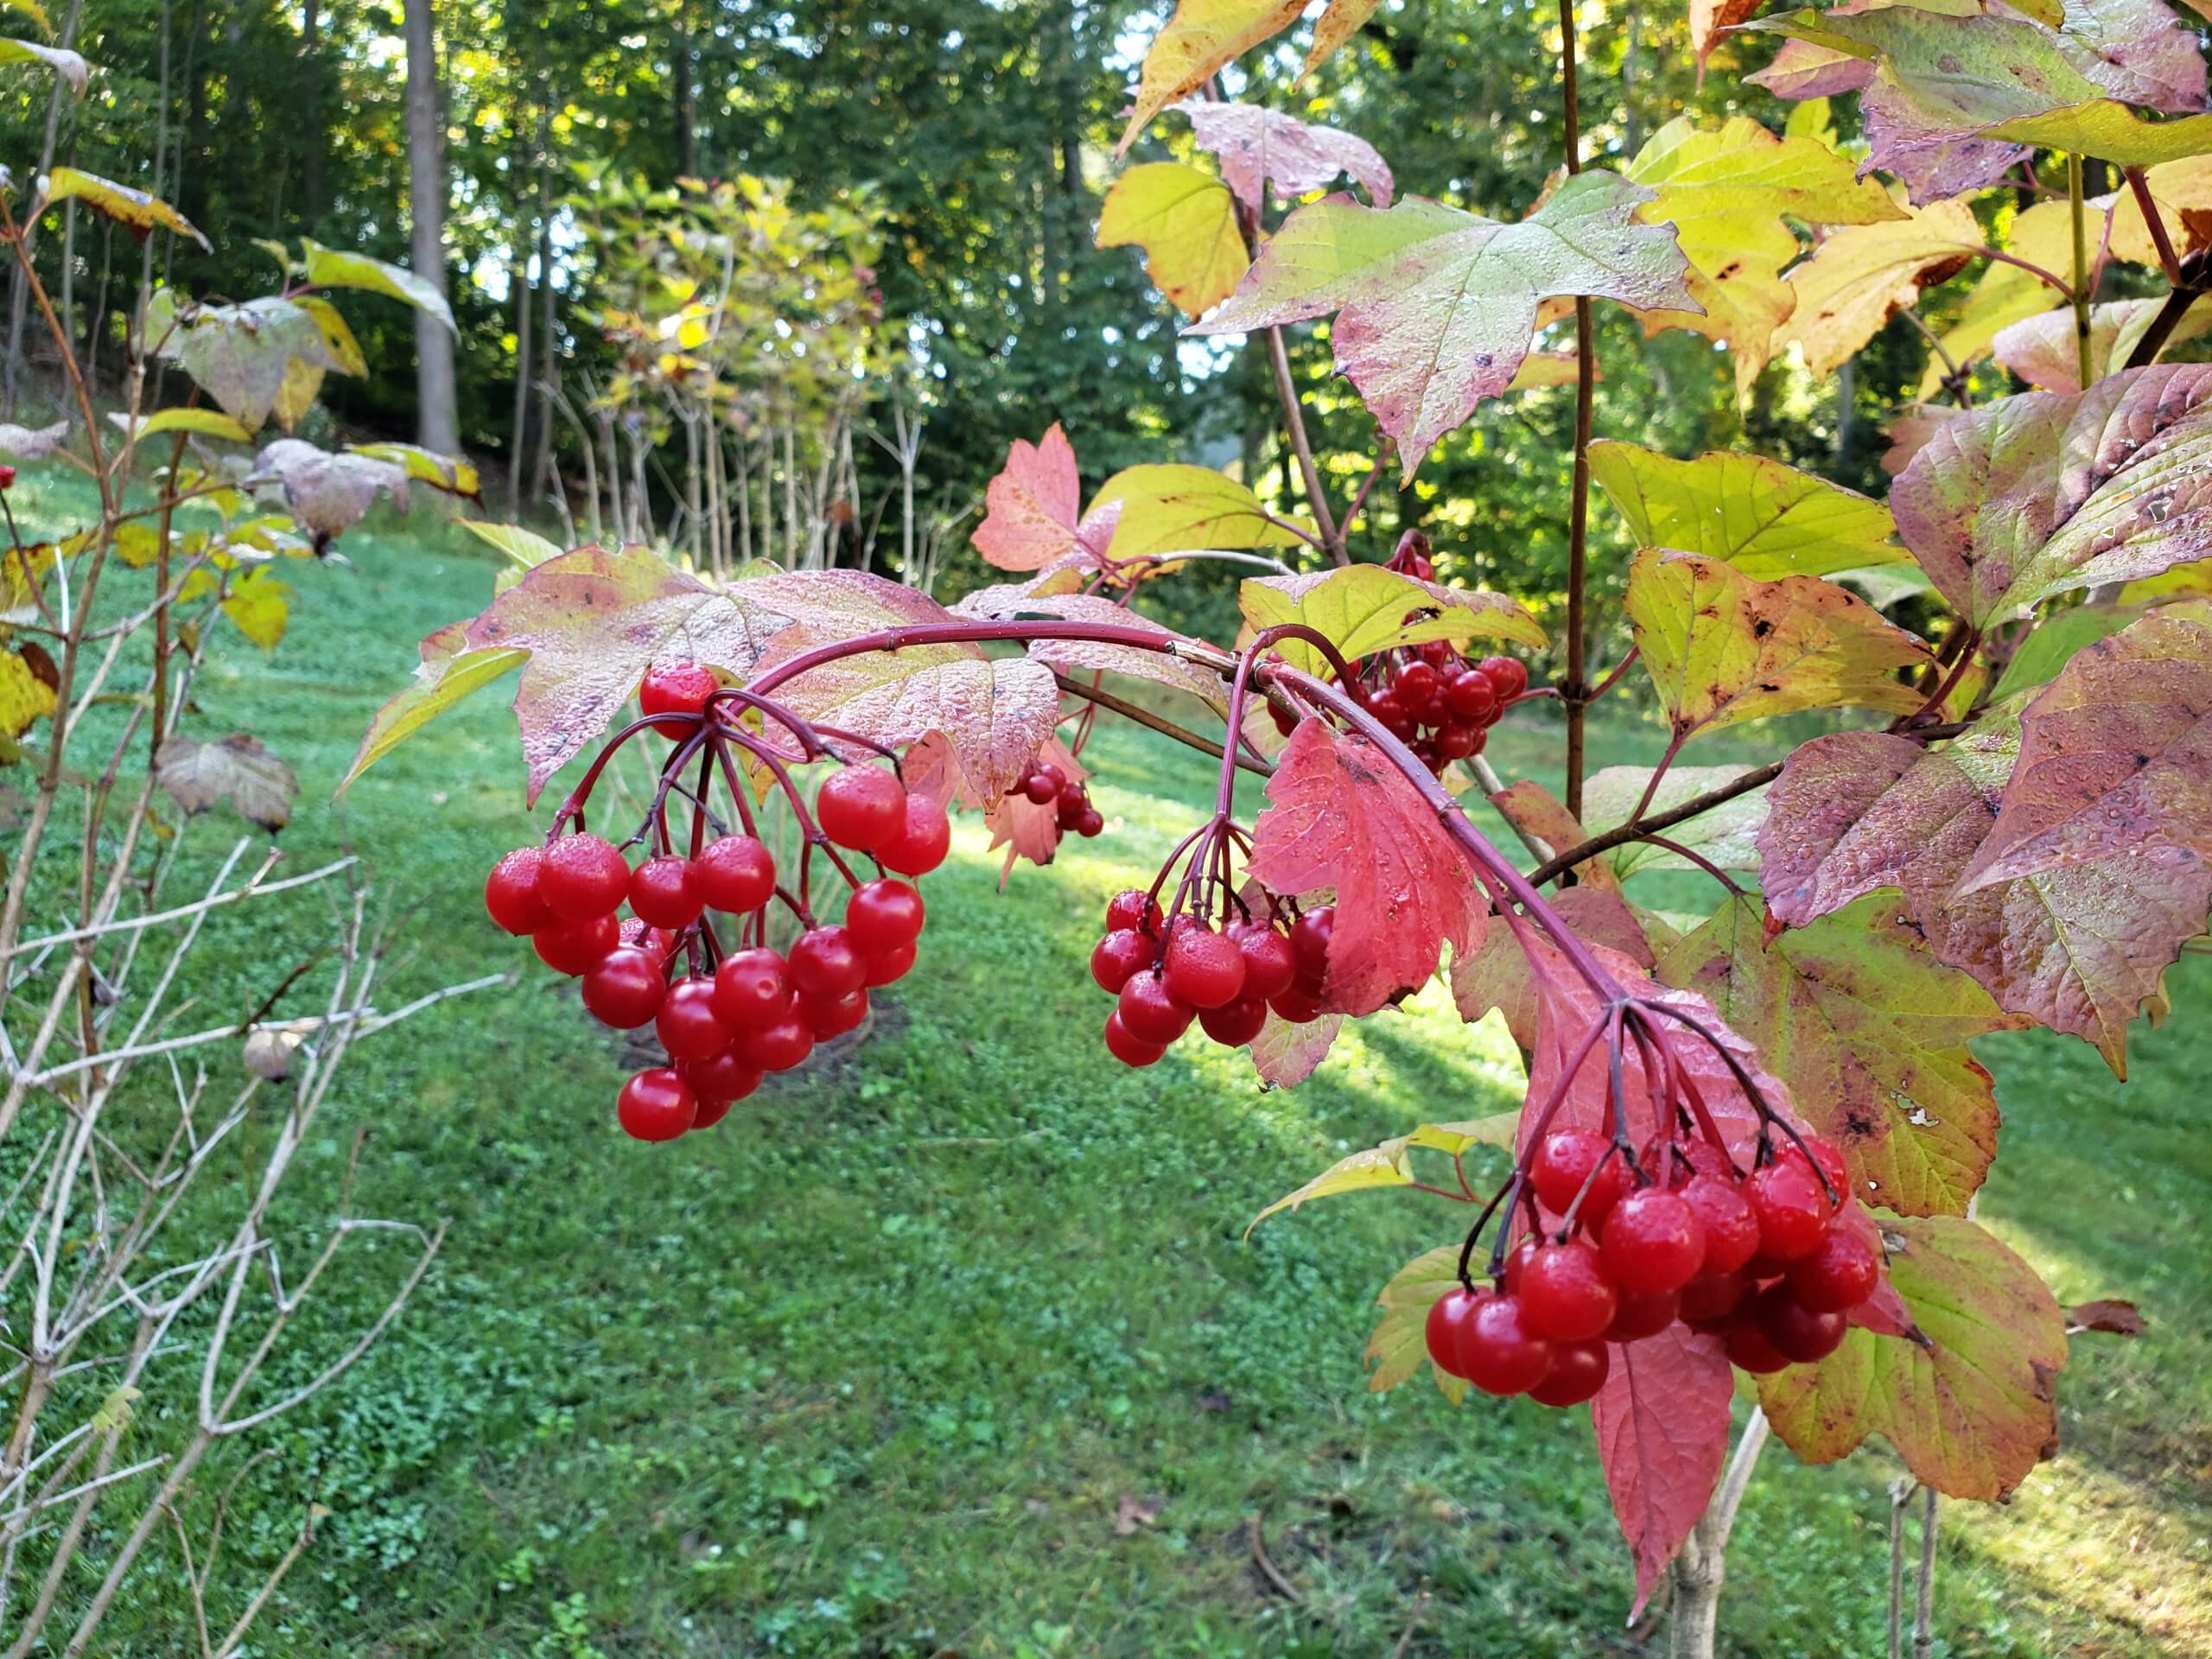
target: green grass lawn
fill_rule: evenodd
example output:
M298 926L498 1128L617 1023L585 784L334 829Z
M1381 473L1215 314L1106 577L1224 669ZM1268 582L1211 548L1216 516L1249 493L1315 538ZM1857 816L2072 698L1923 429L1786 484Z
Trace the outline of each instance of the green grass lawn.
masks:
M198 685L194 731L253 730L297 768L305 793L284 842L296 868L347 843L366 857L414 939L390 999L514 964L517 984L444 1006L359 1049L302 1181L301 1213L334 1189L353 1128L372 1130L359 1186L366 1211L454 1222L446 1249L400 1325L344 1384L282 1427L233 1501L226 1578L273 1563L311 1498L334 1512L254 1637L267 1655L1408 1655L1658 1653L1664 1641L1625 1630L1630 1582L1583 1414L1491 1401L1453 1410L1425 1380L1372 1397L1359 1358L1382 1281L1460 1224L1438 1201L1397 1195L1336 1200L1242 1235L1255 1211L1340 1154L1429 1118L1466 1118L1511 1106L1516 1062L1430 991L1409 1014L1365 1021L1306 1087L1263 1094L1240 1058L1189 1041L1141 1073L1109 1061L1085 961L1105 898L1141 876L1211 794L1211 764L1147 734L1115 731L1093 748L1107 835L1007 885L971 822L935 877L920 966L850 1057L768 1086L713 1131L656 1149L615 1129L616 1043L480 910L480 871L528 834L512 719L495 694L445 720L330 802L367 715L410 671L417 638L487 600L494 568L439 531L349 535L351 567L295 566L293 632L272 657L227 634ZM2177 1655L2212 1651L2212 1346L2203 1262L2212 1169L2200 1132L2212 964L2191 958L2174 975L2174 1017L2139 1039L2125 1089L2078 1042L2012 1035L1981 1047L2002 1080L2005 1142L1980 1213L2070 1299L2133 1296L2152 1321L2140 1341L2083 1338L2061 1382L2065 1445L2005 1509L1947 1506L1937 1596L1943 1655ZM1885 1589L1887 1454L1809 1471L1773 1448L1746 1504L1723 1607L1724 1649L1763 1656L1878 1653ZM219 912L207 928L205 1006L242 1012L329 933L320 898ZM156 1549L151 1572L102 1634L111 1653L184 1652L175 1560ZM369 1255L305 1333L327 1343L379 1306L397 1253ZM156 1368L131 1443L156 1446L190 1418L193 1372ZM1524 721L1505 728L1494 754L1506 772L1542 771L1550 734ZM186 870L213 863L237 828L213 816L190 829ZM1300 1602L1270 1593L1252 1559L1253 1517ZM194 1497L201 1515L254 1448L213 1458ZM1608 728L1601 760L1649 758L1645 732ZM1710 903L1694 879L1669 876L1669 906Z

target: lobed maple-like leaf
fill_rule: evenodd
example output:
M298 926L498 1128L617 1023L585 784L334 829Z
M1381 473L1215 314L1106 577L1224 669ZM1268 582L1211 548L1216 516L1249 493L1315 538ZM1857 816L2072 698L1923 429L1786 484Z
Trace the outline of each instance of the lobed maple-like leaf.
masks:
M1811 373L1824 378L1857 354L1898 308L1913 306L1922 287L1945 276L1986 246L1978 222L1964 200L1954 198L1913 208L1904 220L1847 227L1827 237L1810 257L1790 270L1788 280L1796 297L1793 309L1774 340L1776 353L1793 342L1801 347Z
M1055 422L1034 446L1019 438L1012 442L1005 466L986 487L986 514L971 539L986 563L1010 571L1037 571L1072 556L1085 556L1094 563L1112 540L1120 512L1119 501L1110 502L1085 517L1079 514L1080 488L1075 453L1060 424Z
M1248 486L1213 469L1185 464L1145 464L1124 469L1102 484L1084 521L1087 525L1095 520L1111 530L1104 557L1116 563L1159 558L1176 553L1212 550L1243 550L1296 545L1301 538L1297 531L1274 520ZM1118 505L1118 520L1105 517Z
M1532 1052L1537 1044L1540 1019L1538 983L1535 971L1510 927L1491 928L1480 946L1471 952L1454 954L1447 980L1458 1010L1463 1020L1473 1024L1495 1009L1502 1014L1508 1031L1521 1047ZM1616 887L1579 885L1555 893L1551 900L1553 909L1586 942L1604 946L1639 971L1650 969L1655 961L1642 923Z
M1143 248L1147 277L1187 316L1198 317L1227 297L1249 267L1250 257L1236 220L1232 194L1222 180L1182 162L1161 162L1131 167L1115 180L1102 206L1096 238L1099 249L1134 245Z
M1363 1357L1370 1371L1369 1389L1376 1393L1388 1391L1410 1378L1429 1358L1426 1341L1426 1321L1432 1305L1458 1284L1457 1272L1459 1246L1449 1245L1429 1250L1406 1265L1386 1283L1376 1300L1386 1313L1368 1341ZM1432 1365L1431 1370L1440 1390L1456 1405L1463 1400L1469 1386L1465 1381Z
M1984 628L2022 616L2056 594L2152 575L2212 551L2212 365L2172 364L2124 372L2075 394L2028 393L1996 401L1948 421L1919 449L1891 489L1891 502L1901 535L1943 596L1974 625Z
M1727 562L1747 576L1763 580L1789 575L1823 575L1902 561L1908 556L1894 543L1895 523L1887 507L1861 494L1762 455L1717 451L1681 461L1630 443L1610 440L1592 445L1591 474L1621 514L1639 546L1669 549Z
M1255 1071L1263 1084L1271 1088L1291 1088L1310 1077L1327 1055L1341 1031L1345 1016L1327 1012L1304 1024L1287 1020L1270 1009L1261 1032L1247 1047Z
M1289 576L1247 578L1239 587L1239 610L1254 631L1294 622L1313 629L1329 639L1347 660L1438 639L1462 644L1478 639L1508 640L1541 649L1547 639L1542 629L1518 601L1488 590L1458 588L1418 579L1372 563ZM1318 673L1327 666L1319 652L1304 642L1287 639L1277 647L1292 664Z
M175 733L163 741L154 758L153 778L188 815L195 815L219 803L229 804L246 818L273 834L286 825L299 785L290 768L257 737L240 732L212 742Z
M1278 199L1288 200L1324 188L1343 173L1365 188L1375 207L1388 207L1395 190L1392 172L1377 150L1364 139L1329 126L1306 123L1259 105L1193 99L1174 106L1189 118L1197 143L1217 155L1224 179L1239 200L1255 215L1262 208L1266 186L1272 181Z
M1663 831L1666 838L1725 869L1756 869L1759 864L1756 836L1768 813L1764 787L1741 794ZM1584 795L1584 821L1592 833L1601 833L1622 824L1646 792L1651 769L1632 766L1602 768L1586 779ZM1740 777L1747 768L1732 766L1670 766L1651 793L1646 816L1669 810ZM1624 879L1643 869L1699 868L1694 861L1649 842L1630 841L1605 855L1615 873Z
M1859 1198L1904 1214L1963 1214L1995 1154L1999 1116L1992 1078L1966 1046L1971 1038L2025 1023L2002 1013L1974 979L1937 961L1912 926L1898 919L1897 901L1876 894L1768 942L1764 906L1756 898L1732 898L1705 924L1661 955L1656 971L1662 982L1700 991L1783 1078L1810 1123L1841 1147Z
M1683 283L1688 268L1671 228L1636 224L1633 216L1652 194L1612 173L1594 169L1569 177L1526 219L1506 225L1421 197L1405 197L1387 209L1366 207L1341 194L1297 210L1266 245L1231 298L1192 332L1205 334L1241 333L1338 313L1331 332L1335 359L1397 445L1407 479L1433 442L1511 385L1529 348L1541 300L1566 295L1611 298L1644 310L1699 311L1700 305Z
M1897 671L1924 666L1930 656L1922 640L1889 623L1866 601L1836 584L1802 575L1759 582L1720 561L1645 549L1631 564L1625 602L1643 664L1656 686L1679 741L1695 733L1792 710L1853 704L1906 714L1924 700Z
M1700 130L1687 115L1667 124L1650 137L1625 170L1630 180L1656 193L1635 215L1643 225L1673 224L1689 268L1686 286L1703 309L1696 313L1659 311L1644 315L1647 334L1669 327L1684 327L1732 346L1739 393L1745 393L1768 360L1773 334L1796 306L1796 295L1780 273L1800 255L1799 238L1784 217L1810 225L1875 223L1906 218L1879 185L1855 178L1853 162L1815 138L1777 136L1748 117L1735 117L1719 128Z
M1599 1456L1616 1515L1635 1563L1637 1595L1630 1617L1635 1618L1707 1506L1727 1456L1734 1389L1732 1371L1719 1338L1676 1324L1652 1338L1611 1346L1611 1369L1591 1405Z
M1464 850L1443 831L1435 811L1414 786L1364 739L1316 720L1301 722L1286 747L1265 791L1269 804L1257 818L1249 874L1274 891L1300 896L1333 887L1338 908L1324 985L1324 1001L1330 1009L1357 1015L1373 1012L1407 991L1416 989L1436 972L1446 941L1462 952L1479 945L1487 923L1489 901Z
M1227 688L1220 675L1185 658L1115 643L1083 640L1037 639L1027 646L1030 657L1070 675L1110 673L1146 680L1192 696L1219 714L1227 711ZM1193 654L1210 649L1116 601L1094 594L1024 591L1014 583L967 594L952 607L954 614L994 620L1039 616L1135 630L1183 644Z
M1904 1301L1917 1336L1886 1336L1854 1327L1834 1353L1815 1364L1796 1365L1759 1380L1759 1402L1777 1434L1807 1462L1835 1462L1874 1433L1890 1440L1917 1480L1948 1495L1995 1502L2012 1493L2051 1448L2057 1428L2051 1381L2068 1357L2063 1317L2056 1300L2031 1268L1977 1224L1961 1217L1935 1216L1916 1218L1882 1217L1891 1282Z

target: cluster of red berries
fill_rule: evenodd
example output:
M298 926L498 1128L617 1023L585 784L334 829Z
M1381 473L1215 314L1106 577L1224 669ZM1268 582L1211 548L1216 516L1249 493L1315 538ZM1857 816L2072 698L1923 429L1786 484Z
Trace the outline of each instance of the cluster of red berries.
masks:
M582 831L505 854L489 874L484 898L492 919L512 935L529 935L540 958L558 972L582 978L583 1005L606 1025L625 1030L652 1026L671 1063L633 1075L620 1091L620 1123L639 1140L665 1141L715 1122L758 1086L764 1074L798 1066L818 1042L855 1028L868 1014L868 991L901 978L912 966L925 912L919 892L906 880L938 868L950 849L950 822L938 802L906 791L889 771L846 764L823 782L813 807L821 834L835 845L870 855L887 874L853 884L840 923L817 924L801 902L791 905L804 929L785 953L768 945L767 905L780 894L774 856L753 834L726 834L697 845L690 857L665 849L632 867L621 847ZM708 913L739 918L734 948L723 949ZM686 710L644 698L647 715Z
M1081 781L1068 779L1061 767L1049 761L1033 761L1007 795L1022 797L1038 806L1055 805L1059 830L1085 838L1096 838L1104 829L1104 821Z
M1364 668L1356 690L1367 709L1436 773L1448 764L1482 753L1489 729L1527 690L1527 667L1516 658L1495 655L1471 663L1447 641L1433 641L1379 656Z
M1117 893L1106 908L1106 931L1093 950L1090 963L1095 982L1118 1000L1104 1025L1104 1044L1114 1056L1133 1067L1153 1065L1195 1020L1207 1037L1224 1047L1242 1047L1258 1035L1270 1010L1286 1020L1303 1025L1320 1016L1319 997L1334 916L1333 906L1312 906L1283 924L1280 916L1253 913L1217 930L1196 914L1181 914L1166 925L1154 895L1137 888Z
M1597 1394L1610 1370L1610 1344L1654 1336L1676 1322L1722 1337L1731 1363L1747 1372L1766 1373L1826 1357L1843 1342L1850 1312L1875 1294L1880 1277L1879 1256L1865 1225L1850 1224L1855 1208L1841 1155L1829 1141L1809 1135L1740 1177L1727 1157L1708 1143L1658 1142L1644 1148L1643 1169L1633 1178L1609 1138L1591 1132L1549 1134L1535 1150L1527 1177L1537 1204L1568 1221L1559 1230L1526 1236L1508 1256L1496 1287L1454 1287L1433 1306L1425 1328L1428 1354L1440 1368L1494 1395L1523 1395L1555 1408L1581 1403Z

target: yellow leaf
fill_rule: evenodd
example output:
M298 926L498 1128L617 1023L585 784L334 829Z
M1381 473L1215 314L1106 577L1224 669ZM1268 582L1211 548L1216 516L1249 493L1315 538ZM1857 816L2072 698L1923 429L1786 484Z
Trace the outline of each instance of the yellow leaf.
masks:
M1099 248L1137 244L1145 251L1147 276L1187 315L1196 318L1227 296L1250 265L1236 220L1233 196L1223 181L1180 162L1156 162L1133 167L1116 180L1103 205L1096 238Z
M1297 79L1301 81L1356 34L1378 8L1381 0L1332 0L1316 23L1313 41Z
M1234 550L1296 544L1300 538L1293 531L1274 522L1248 486L1211 469L1184 464L1147 464L1125 469L1102 484L1084 518L1116 499L1122 505L1106 556L1116 562L1204 550Z
M1116 148L1116 156L1125 154L1144 127L1163 107L1196 91L1230 60L1287 28L1304 11L1307 0L1179 0L1173 16L1154 39L1143 60L1139 87L1129 121Z
M399 466L410 480L448 493L474 499L480 495L480 480L477 467L464 458L444 456L411 443L387 442L347 446L346 453L359 454Z
M1370 563L1317 573L1248 579L1239 587L1239 609L1255 630L1283 624L1300 624L1323 634L1348 660L1431 640L1507 639L1541 650L1547 642L1542 628L1520 603L1508 595L1424 582ZM1287 661L1310 671L1321 671L1326 664L1312 645L1290 639L1280 646Z
M448 302L433 283L403 268L362 255L328 248L304 238L306 280L314 286L358 288L397 298L433 316L450 332L457 332Z
M335 307L327 300L313 296L299 296L295 302L313 318L329 350L334 365L342 372L358 377L367 373L366 360L351 329Z
M136 521L129 521L116 526L112 551L127 568L137 569L147 568L157 563L162 546L160 532L155 526Z
M177 432L185 432L234 442L250 442L252 435L235 419L213 409L175 408L159 410L137 423L136 438L138 442L155 435ZM128 432L132 429L128 415L121 411L111 413L109 418L114 424Z
M517 525L466 519L457 520L459 526L506 556L514 566L526 569L563 553L563 548Z
M49 655L35 643L28 643L16 650L0 652L0 734L12 739L22 736L38 718L51 716L55 712L58 675Z
M467 648L465 644L466 626L454 623L424 639L416 682L385 703L372 720L351 767L339 786L340 793L366 769L436 716L529 658L526 649L506 647Z
M141 236L156 226L162 226L193 238L210 252L213 248L203 235L168 203L130 188L73 168L56 167L46 177L41 209L70 199L82 200L88 206L119 221Z
M1945 374L1944 354L1962 368L1990 353L1996 334L2013 323L2042 312L2057 301L2055 289L2015 264L1992 260L1970 291L1961 310L1941 338L1942 353L1933 353L1917 393L1924 400L1940 393ZM2069 202L2046 200L2013 216L2001 242L2005 252L2062 276L2071 268L2071 214ZM2101 229L2096 216L2088 219L2087 232L2093 247Z
M1965 198L1960 196L1905 210L1905 219L1854 226L1834 232L1788 275L1796 299L1790 315L1774 337L1776 352L1793 342L1802 346L1808 370L1818 378L1831 373L1867 343L1898 307L1913 304L1924 281L1980 251L1984 238Z
M1414 1180L1408 1153L1420 1147L1455 1157L1479 1145L1511 1149L1520 1116L1516 1110L1464 1122L1421 1125L1413 1131L1338 1160L1320 1175L1262 1210L1248 1226L1247 1234L1270 1216L1287 1210L1294 1211L1310 1200L1350 1192L1411 1185Z
M1893 541L1896 525L1888 507L1866 496L1764 456L1719 451L1682 461L1632 444L1608 440L1590 448L1592 475L1621 513L1634 539L1642 546L1671 549L1726 561L1745 575L1761 580L1791 574L1818 575L1902 561L1909 556Z
M265 650L273 650L282 639L288 626L289 586L264 569L251 569L232 584L229 595L222 601L221 608L249 640Z

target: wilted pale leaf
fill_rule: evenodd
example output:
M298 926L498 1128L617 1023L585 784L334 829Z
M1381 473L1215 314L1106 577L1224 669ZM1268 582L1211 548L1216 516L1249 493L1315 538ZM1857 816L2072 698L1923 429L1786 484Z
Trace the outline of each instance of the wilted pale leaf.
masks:
M165 358L178 361L223 409L250 430L257 429L272 412L296 421L310 402L324 372L346 368L314 312L291 301L270 296L234 306L200 306L170 300L166 318L149 309L148 333ZM156 296L156 302L173 293L166 289Z
M1262 210L1266 186L1272 181L1278 199L1289 200L1326 188L1341 172L1364 187L1376 207L1388 207L1395 188L1392 173L1380 154L1366 140L1329 126L1306 123L1259 105L1192 99L1175 107L1190 119L1197 143L1217 155L1224 178L1243 206L1256 214Z
M2037 390L2067 392L2081 390L2075 315L2069 307L2047 311L2007 325L1993 339L1993 353L1997 362ZM2091 308L2089 339L2092 383L2133 362L2135 349L2164 305L2160 299L2139 299L2101 303ZM2201 302L2190 307L2170 334L2160 353L2212 330L2212 305Z
M305 442L287 438L269 444L256 457L254 473L275 478L297 521L312 534L317 552L364 517L379 493L387 495L402 512L408 506L408 469L361 453L331 454Z
M1102 206L1096 239L1099 248L1135 245L1145 250L1147 276L1186 316L1198 317L1228 296L1249 267L1249 258L1236 220L1233 197L1221 180L1181 162L1164 162L1131 167L1114 181Z
M47 427L31 429L11 423L0 423L0 451L22 461L48 459L65 442L70 429L70 422L65 418Z
M247 734L236 734L207 743L178 733L165 740L155 756L156 780L188 814L196 815L219 803L228 804L252 822L273 833L286 825L299 786L290 769L257 739Z
M68 83L75 93L81 97L86 90L90 73L86 60L78 52L12 38L0 38L0 63L37 63L49 69Z

